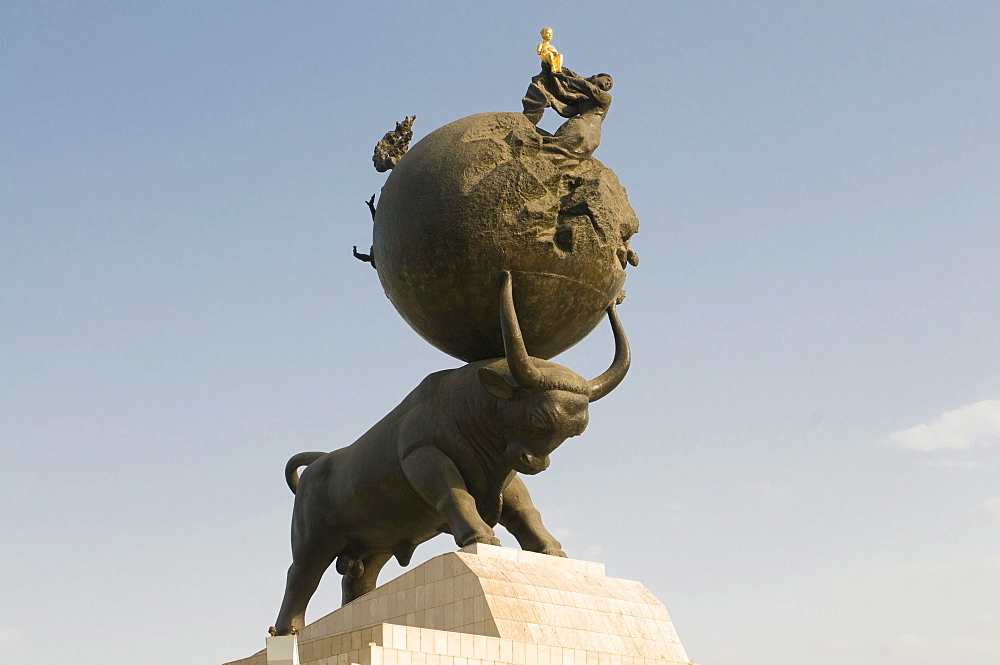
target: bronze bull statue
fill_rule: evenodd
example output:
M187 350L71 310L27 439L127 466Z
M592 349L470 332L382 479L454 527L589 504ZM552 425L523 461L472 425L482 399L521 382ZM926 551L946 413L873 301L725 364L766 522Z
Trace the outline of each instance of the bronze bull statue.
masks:
M549 466L549 454L567 438L582 434L588 423L588 404L606 395L622 381L631 363L628 343L613 304L607 309L616 344L615 360L607 371L590 382L562 365L528 356L514 309L510 272L503 275L501 321L506 357L475 362L429 375L400 404L352 445L329 453L305 452L293 456L286 465L286 481L296 495L291 530L293 562L289 568L283 602L272 634L285 635L302 629L306 607L326 569L336 560L345 604L374 588L380 568L393 556L405 567L417 545L442 532L451 533L459 547L477 542L500 545L492 528L499 522L513 535L524 550L565 557L560 544L545 527L518 473L537 474Z

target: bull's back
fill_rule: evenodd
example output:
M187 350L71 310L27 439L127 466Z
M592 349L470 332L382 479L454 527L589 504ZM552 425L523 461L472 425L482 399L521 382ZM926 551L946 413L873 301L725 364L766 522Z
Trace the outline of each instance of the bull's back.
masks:
M416 417L429 401L433 402L435 388L438 383L431 374L394 409L351 445L331 452L308 466L302 473L296 500L295 521L300 530L321 528L373 549L393 549L401 540L417 544L435 535L441 523L440 516L412 490L403 472L398 442L402 426Z

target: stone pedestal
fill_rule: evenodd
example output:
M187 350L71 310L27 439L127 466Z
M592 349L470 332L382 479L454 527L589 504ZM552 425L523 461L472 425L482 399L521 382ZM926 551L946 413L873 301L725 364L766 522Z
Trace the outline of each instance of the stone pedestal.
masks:
M299 660L304 665L690 665L665 607L640 582L606 577L603 564L554 557L518 550L478 544L429 560L349 604L306 626L298 636ZM263 651L225 665L267 665L267 653Z
M267 638L266 647L266 661L267 665L301 665L298 656L297 635L290 635L288 636L271 636Z

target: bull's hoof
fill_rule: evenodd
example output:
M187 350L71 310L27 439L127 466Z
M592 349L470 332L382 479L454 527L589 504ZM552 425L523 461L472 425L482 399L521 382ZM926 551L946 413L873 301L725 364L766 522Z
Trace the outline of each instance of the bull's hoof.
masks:
M475 543L479 543L497 546L501 546L500 540L494 536L478 535L472 535L459 544L461 548Z
M545 549L540 552L546 555L568 558L566 553L560 549Z

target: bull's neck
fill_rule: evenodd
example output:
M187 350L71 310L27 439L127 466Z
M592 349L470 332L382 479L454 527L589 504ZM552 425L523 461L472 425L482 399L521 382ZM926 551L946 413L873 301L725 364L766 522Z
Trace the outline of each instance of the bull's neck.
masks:
M452 402L454 409L453 415L456 426L463 439L470 444L483 463L484 467L493 467L503 460L506 449L506 442L500 421L498 399L477 385L473 387L465 387Z

